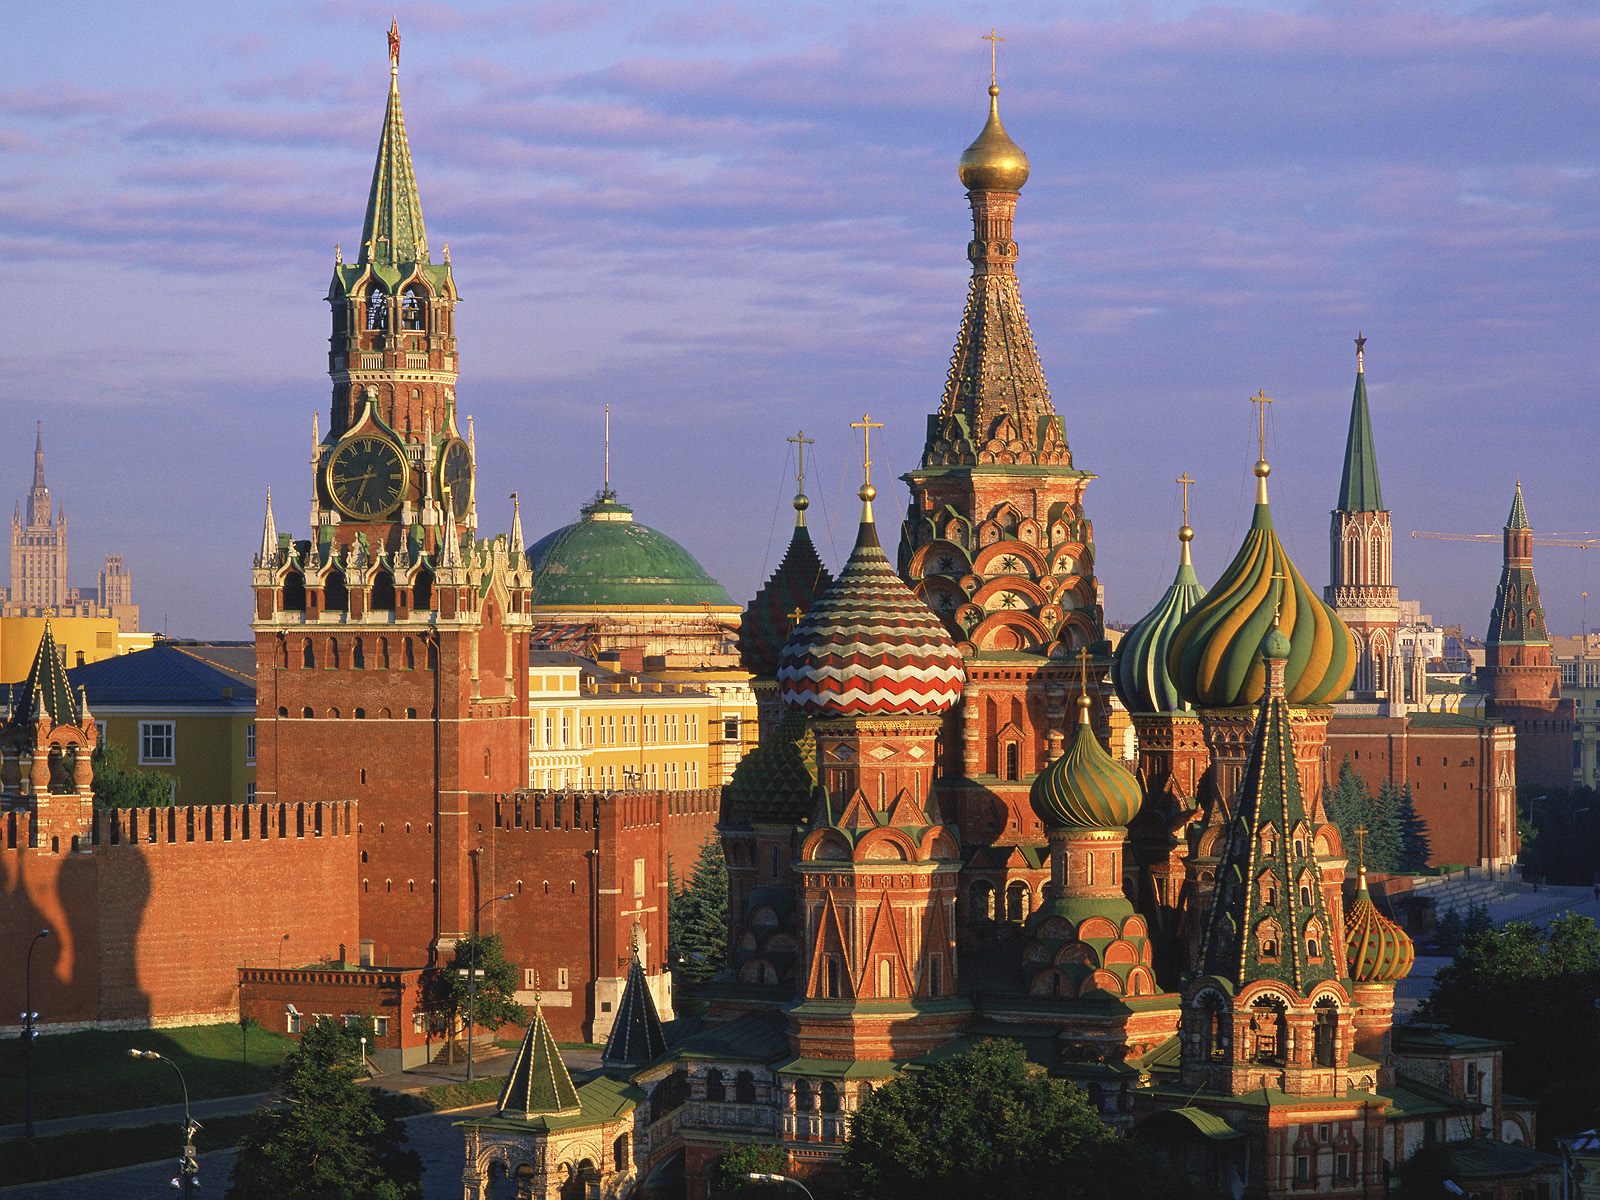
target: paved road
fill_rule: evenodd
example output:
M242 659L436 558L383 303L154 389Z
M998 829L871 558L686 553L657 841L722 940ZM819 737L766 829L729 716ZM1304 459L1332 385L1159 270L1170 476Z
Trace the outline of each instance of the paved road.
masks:
M177 1193L169 1184L174 1175L174 1159L54 1182L0 1188L3 1200L104 1200L107 1196L123 1200L173 1200ZM463 1141L453 1122L493 1108L487 1104L470 1110L412 1116L405 1121L410 1146L421 1155L424 1165L424 1200L459 1200L462 1192ZM201 1196L220 1197L225 1193L235 1154L232 1149L200 1154Z
M167 1122L180 1123L184 1110L180 1103L153 1107L35 1121L35 1134L40 1137L88 1128L117 1127L136 1127ZM203 1122L210 1117L250 1112L265 1103L274 1093L260 1093L195 1101L190 1106L191 1115ZM24 1124L0 1125L0 1140L23 1136Z

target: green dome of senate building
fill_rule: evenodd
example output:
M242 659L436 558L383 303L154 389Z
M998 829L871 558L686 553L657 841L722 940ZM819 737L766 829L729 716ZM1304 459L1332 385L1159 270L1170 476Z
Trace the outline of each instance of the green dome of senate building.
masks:
M533 605L543 609L691 607L736 608L726 590L706 572L688 551L668 536L634 520L632 509L607 491L583 508L580 519L549 534L530 546L526 556L534 572Z

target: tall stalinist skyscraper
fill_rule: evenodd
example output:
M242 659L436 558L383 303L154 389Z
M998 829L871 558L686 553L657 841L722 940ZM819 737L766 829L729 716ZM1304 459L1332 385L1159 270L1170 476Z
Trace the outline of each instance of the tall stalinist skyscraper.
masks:
M13 605L31 608L56 608L69 603L67 523L63 507L53 515L49 488L46 483L41 421L36 429L33 482L28 494L25 517L19 505L13 516L11 547L11 582L10 599Z

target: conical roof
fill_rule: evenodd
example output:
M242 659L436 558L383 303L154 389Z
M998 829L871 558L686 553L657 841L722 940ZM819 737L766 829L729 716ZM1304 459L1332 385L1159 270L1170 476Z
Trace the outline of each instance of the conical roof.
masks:
M1168 670L1167 660L1169 648L1183 619L1207 594L1194 573L1190 553L1193 530L1186 524L1180 530L1181 553L1179 569L1172 583L1154 607L1125 634L1118 646L1111 678L1118 694L1129 711L1135 713L1169 713L1189 710L1191 706L1180 696Z
M776 674L781 650L797 620L795 613L805 614L819 594L833 582L833 577L817 554L805 521L802 493L796 497L797 518L792 536L781 563L744 610L738 637L741 663L760 678L773 678Z
M665 1053L665 1040L662 1025L642 967L635 955L631 961L619 1008L602 1053L602 1063L606 1066L639 1066L652 1061Z
M815 738L808 719L800 711L786 710L781 721L763 738L760 744L741 759L723 790L724 819L739 823L803 824L811 813L818 774Z
M498 1115L530 1119L542 1116L574 1114L582 1110L576 1088L542 1013L542 1006L535 1003L534 1017L520 1046L499 1101Z
M1142 802L1142 789L1133 774L1110 757L1095 735L1089 720L1090 702L1086 695L1079 699L1079 723L1069 749L1037 775L1030 789L1029 802L1047 830L1078 829L1109 829L1126 826L1137 813Z
M1516 481L1514 498L1506 526L1507 529L1529 529L1530 527L1526 511L1520 479Z
M1339 977L1338 949L1328 943L1334 930L1323 892L1321 873L1295 758L1284 679L1293 651L1291 638L1274 625L1258 645L1266 671L1266 690L1260 704L1243 782L1221 852L1214 895L1201 948L1200 971L1229 980L1236 988L1258 980L1275 980L1307 996L1314 985Z
M1337 510L1347 512L1375 512L1384 510L1378 471L1364 372L1358 365Z
M793 631L781 651L777 679L782 700L787 706L810 715L853 716L943 713L959 701L965 677L961 657L939 617L907 587L891 567L879 543L871 509L872 487L863 488L864 512L853 552L839 576L819 597Z
M1285 680L1286 701L1295 705L1329 704L1346 693L1354 676L1357 654L1353 637L1338 614L1311 589L1286 552L1274 529L1266 487L1267 464L1257 463L1258 493L1252 523L1236 556L1206 596L1185 616L1171 640L1166 666L1182 700L1203 709L1254 705L1264 694L1265 672L1259 649L1273 624L1280 594L1275 582L1281 575L1281 629L1289 644Z
M1346 914L1346 960L1351 979L1358 983L1395 983L1409 975L1415 960L1415 948L1411 938L1400 926L1377 910L1369 893L1364 863L1359 869L1356 899Z
M27 677L21 688L21 697L13 712L13 720L18 723L35 723L43 716L55 725L78 724L80 716L68 678L65 663L50 625L47 621Z
M391 266L428 260L426 235L398 86L399 34L392 24L390 35L391 83L363 228L360 262Z
M990 101L988 118L978 137L962 154L959 164L960 181L970 190L1019 191L1027 181L1030 171L1027 155L1008 135L1001 121L998 104L999 86L992 83L989 88Z

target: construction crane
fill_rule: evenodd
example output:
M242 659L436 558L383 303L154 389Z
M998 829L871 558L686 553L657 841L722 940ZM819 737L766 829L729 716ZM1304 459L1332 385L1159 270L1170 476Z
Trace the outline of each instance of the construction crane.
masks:
M1503 535L1499 533L1457 533L1413 530L1411 534L1413 539L1491 543L1501 542ZM1600 537L1579 538L1551 536L1533 536L1532 541L1535 546L1586 550L1600 547Z

